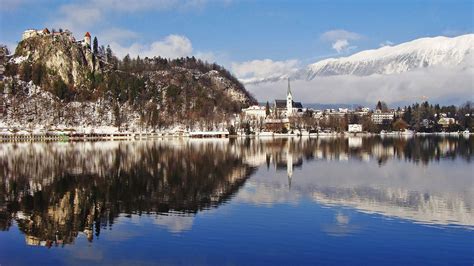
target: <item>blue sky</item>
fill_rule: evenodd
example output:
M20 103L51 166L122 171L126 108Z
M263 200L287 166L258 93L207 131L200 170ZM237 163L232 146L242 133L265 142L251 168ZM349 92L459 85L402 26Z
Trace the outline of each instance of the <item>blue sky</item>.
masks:
M137 43L146 46L156 41L164 40L169 35L185 36L191 43L193 53L212 53L216 60L222 57L223 63L236 62L268 58L274 60L297 59L309 63L321 58L342 55L369 48L377 48L382 43L388 41L396 44L421 37L441 35L457 35L473 31L473 1L467 1L237 1L217 1L193 0L189 1L157 0L143 0L127 1L105 0L67 1L0 0L1 4L0 41L12 44L20 39L22 31L27 28L56 27L72 27L78 37L82 36L83 32L76 32L87 30L98 36L99 41L116 42L125 47ZM334 30L342 30L360 35L354 40L349 40L349 45L354 48L339 53L331 47L333 43L321 39L322 33ZM101 36L109 29L125 32L123 39L116 36ZM98 10L97 18L92 14ZM84 14L82 19L74 17Z
M263 0L257 1L219 0L84 0L80 1L40 0L0 0L0 42L13 47L26 28L69 28L80 39L87 30L98 39L100 44L110 44L117 55L122 56L126 54L146 56L160 55L166 57L172 57L193 55L209 61L214 61L229 68L238 76L244 76L248 67L254 70L259 67L283 72L309 64L324 58L346 56L361 50L378 48L383 44L396 44L423 37L440 35L455 36L473 32L474 1L418 1L414 0L400 1L366 1L343 1Z

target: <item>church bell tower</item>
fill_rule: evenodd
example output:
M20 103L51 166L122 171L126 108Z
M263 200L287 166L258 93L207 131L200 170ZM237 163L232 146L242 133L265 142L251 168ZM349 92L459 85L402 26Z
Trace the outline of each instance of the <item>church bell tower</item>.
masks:
M287 99L287 105L286 103L287 111L287 115L288 117L292 116L293 112L293 102L291 90L290 85L290 80L288 77L288 82Z

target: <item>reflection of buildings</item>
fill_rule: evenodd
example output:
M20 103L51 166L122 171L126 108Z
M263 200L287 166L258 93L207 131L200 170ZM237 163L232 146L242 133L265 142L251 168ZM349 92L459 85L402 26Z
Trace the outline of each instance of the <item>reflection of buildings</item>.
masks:
M444 158L471 161L474 138L407 138L344 138L241 140L179 140L152 142L44 143L0 144L0 174L0 229L7 230L15 219L28 244L49 246L60 245L74 242L78 234L83 234L90 240L99 235L101 226L111 225L120 214L178 212L180 218L161 218L155 223L174 232L188 230L192 225L192 216L199 211L217 206L233 197L259 165L266 165L272 171L286 171L287 178L272 177L270 185L253 184L256 191L244 192L246 202L296 202L303 196L311 197L321 204L349 206L365 212L373 212L423 222L438 220L440 225L448 222L473 226L473 213L472 190L462 192L445 193L442 189L420 193L410 192L412 188L404 183L410 181L416 185L419 180L404 173L401 179L397 180L396 172L387 183L380 183L380 176L375 177L366 172L339 172L346 167L352 167L357 164L340 162L348 160L363 161L365 167L372 165L371 160L382 161L389 165L395 159L404 163L417 162L427 163ZM305 174L305 168L311 167L311 161L320 161L317 171ZM328 165L337 165L326 161L337 161L338 168L323 172Z

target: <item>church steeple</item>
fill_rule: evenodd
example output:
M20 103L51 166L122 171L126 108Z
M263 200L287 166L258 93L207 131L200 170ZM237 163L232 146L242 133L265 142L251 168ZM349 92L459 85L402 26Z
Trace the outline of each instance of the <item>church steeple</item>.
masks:
M287 111L287 117L289 117L293 115L293 102L291 90L290 84L290 80L288 77L288 82L287 99L287 105L286 103Z
M292 94L291 91L290 82L290 78L288 78L288 83L287 96Z

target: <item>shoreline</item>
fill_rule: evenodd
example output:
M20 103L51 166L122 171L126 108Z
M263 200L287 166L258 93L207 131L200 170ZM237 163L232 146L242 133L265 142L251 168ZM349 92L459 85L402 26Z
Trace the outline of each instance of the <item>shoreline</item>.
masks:
M188 132L170 133L166 132L158 133L136 133L128 132L106 133L77 133L69 134L65 133L29 134L25 132L17 133L0 133L0 143L13 142L32 142L55 141L63 142L84 141L104 141L127 140L153 140L174 138L191 139L213 139L236 138L319 138L332 137L336 138L345 137L370 137L374 136L387 137L401 137L406 138L418 136L470 137L474 133L456 132L430 132L432 133L418 132L409 134L396 132L382 133L368 133L364 132L352 133L347 132L335 133L310 133L306 132L300 133L282 133L262 132L255 134L246 135L240 133L236 135L231 135L227 132L223 131L200 131L198 132Z

